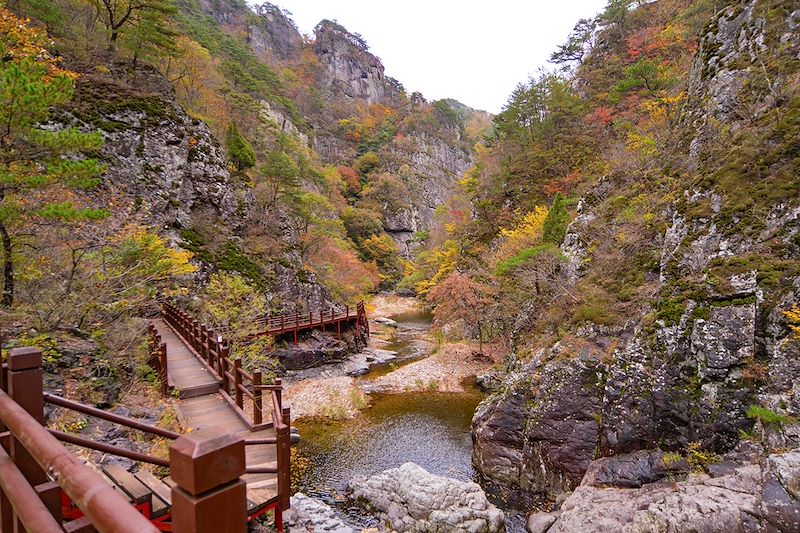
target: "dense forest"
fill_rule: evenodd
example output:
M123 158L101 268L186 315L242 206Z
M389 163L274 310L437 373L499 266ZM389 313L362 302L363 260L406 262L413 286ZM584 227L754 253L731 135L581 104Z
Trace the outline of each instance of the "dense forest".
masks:
M0 8L0 123L0 233L3 265L0 337L3 349L35 345L43 350L48 379L77 399L108 407L133 396L157 397L143 330L164 301L175 302L231 336L233 353L247 369L266 368L270 379L292 369L287 341L254 336L253 321L267 314L352 306L379 293L414 298L432 312L431 353L442 359L442 374L404 384L403 390L438 391L459 364L467 364L486 394L472 418L472 463L481 480L524 508L545 511L573 502L541 519L545 531L579 531L606 498L630 501L595 487L635 488L664 479L696 491L693 474L728 480L714 464L760 465L761 480L780 479L781 493L693 514L683 522L666 510L653 529L620 529L643 519L636 504L620 505L616 522L594 523L597 531L798 531L797 472L781 462L799 446L800 288L800 6L794 0L611 0L598 16L581 20L551 56L549 66L518 85L495 116L450 99L430 101L388 76L362 36L329 19L319 22L312 36L300 34L289 12L269 3L252 7L239 0L17 0ZM607 472L621 467L608 461L645 453L654 471L627 485ZM359 384L350 380L348 413L364 399ZM359 352L361 340L349 339L335 351ZM760 447L745 462L742 442ZM748 504L759 527L745 529ZM59 426L82 429L80 420L62 419ZM761 492L766 480L742 490Z

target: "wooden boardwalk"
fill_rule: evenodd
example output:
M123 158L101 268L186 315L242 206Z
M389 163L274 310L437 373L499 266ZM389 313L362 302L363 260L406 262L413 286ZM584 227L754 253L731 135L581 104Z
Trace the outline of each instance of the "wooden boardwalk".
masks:
M251 425L246 424L241 415L221 394L221 381L201 358L168 323L159 318L151 321L166 348L168 382L180 398L176 403L177 413L183 427L190 432L210 426L218 426L227 433L234 433L246 440L275 439L276 435L273 423L261 424L262 429L253 430ZM274 473L251 473L243 477L247 484L248 509L252 512L267 506L278 498L278 475ZM246 446L245 451L247 468L277 468L277 444L255 444Z
M364 302L359 302L354 310L349 307L337 310L333 309L304 313L289 313L267 316L255 321L258 331L257 335L268 335L276 337L289 334L293 335L293 340L296 345L298 341L298 333L309 330L318 329L325 331L335 332L340 340L342 331L354 326L359 334L369 335L369 327Z
M218 379L211 373L207 367L181 339L161 318L150 321L167 347L167 358L168 378L170 386L177 390L180 398L188 398L216 393L220 384Z
M217 393L180 400L177 404L178 415L184 427L193 430L201 429L208 426L217 426L221 428L227 433L234 433L247 440L272 438L276 436L274 428L269 428L257 431L251 431L234 412L226 401ZM250 503L249 507L264 505L275 498L278 492L277 481L277 474L248 474L243 477L247 484L247 497ZM246 459L247 468L277 467L277 451L275 445L255 445L245 447Z

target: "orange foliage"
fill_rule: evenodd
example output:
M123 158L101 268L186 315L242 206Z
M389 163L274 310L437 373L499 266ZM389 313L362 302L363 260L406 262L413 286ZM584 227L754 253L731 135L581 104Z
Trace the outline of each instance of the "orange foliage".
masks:
M606 107L600 106L596 108L589 114L585 118L586 122L591 125L595 125L605 127L613 120L613 109Z
M373 263L364 264L358 259L353 251L336 245L334 241L330 240L312 252L309 258L309 263L321 281L331 292L336 300L345 303L353 303L359 299L365 294L374 291L377 287L381 278L377 266Z
M344 131L348 139L355 142L359 141L375 132L376 128L386 120L397 116L398 112L394 109L378 103L374 103L367 106L359 105L356 115L348 118L339 120L339 125Z
M30 26L28 19L20 19L7 9L0 7L0 32L3 36L4 54L3 61L20 61L24 58L35 58L37 63L46 65L48 80L57 76L63 76L74 79L78 77L77 73L63 69L58 66L60 59L51 55L47 48L54 44L48 38L45 32Z
M337 170L341 176L347 187L347 192L351 194L358 194L361 190L361 183L359 174L354 168L347 166L338 166Z
M223 126L229 122L228 106L222 94L225 81L219 71L219 60L211 57L209 51L193 40L184 36L177 36L176 45L179 53L164 59L160 69L163 74L170 80L175 88L179 102L191 113L208 122L221 134Z

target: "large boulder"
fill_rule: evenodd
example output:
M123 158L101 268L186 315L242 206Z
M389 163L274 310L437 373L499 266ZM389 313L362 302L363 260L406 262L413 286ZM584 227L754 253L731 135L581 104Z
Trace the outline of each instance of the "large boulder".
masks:
M796 481L800 472L800 449L760 459L758 454L736 452L725 457L724 468L708 470L713 474L691 474L683 481L663 481L645 484L638 488L606 487L597 484L597 478L588 474L581 485L564 501L557 519L546 531L550 533L564 533L578 531L588 533L613 531L618 532L694 531L708 533L768 531L786 533L800 531L800 502L796 497Z
M400 532L456 532L491 533L504 531L504 513L490 503L478 484L433 475L410 461L397 468L384 471L369 478L356 478L351 483L352 497L363 504L380 518L387 528Z
M332 508L325 503L301 493L296 493L291 499L291 507L284 515L285 524L289 533L355 533L354 529L338 518Z

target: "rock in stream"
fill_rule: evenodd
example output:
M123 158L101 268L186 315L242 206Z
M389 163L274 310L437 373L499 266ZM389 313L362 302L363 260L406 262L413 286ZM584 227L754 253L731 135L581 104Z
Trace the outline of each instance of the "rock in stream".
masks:
M453 532L494 533L504 531L505 514L489 502L479 484L434 475L414 463L408 462L397 468L390 469L368 478L356 478L350 484L353 498L360 502L380 518L387 528L400 532Z

